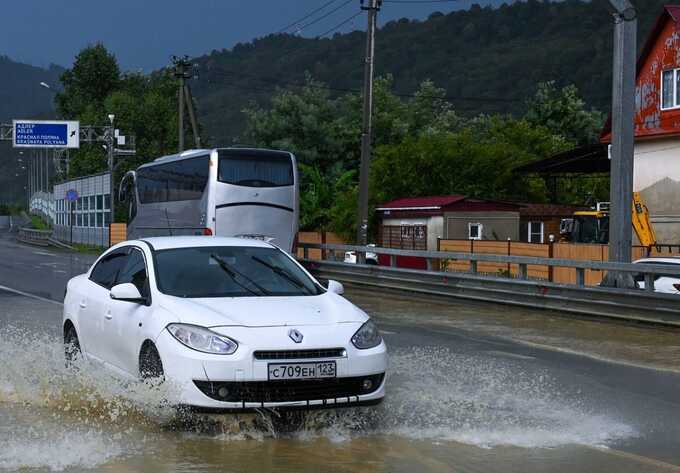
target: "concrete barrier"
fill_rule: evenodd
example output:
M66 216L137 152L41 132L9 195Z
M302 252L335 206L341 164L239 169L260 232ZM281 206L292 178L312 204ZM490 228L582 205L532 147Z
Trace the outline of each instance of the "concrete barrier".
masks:
M17 235L17 240L23 243L41 246L50 246L50 241L52 234L52 230L40 230L28 228L19 228Z

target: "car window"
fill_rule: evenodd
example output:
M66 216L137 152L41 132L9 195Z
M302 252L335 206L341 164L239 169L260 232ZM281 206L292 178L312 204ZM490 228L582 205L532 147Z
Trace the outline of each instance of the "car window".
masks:
M147 273L145 264L145 260L141 251L137 249L132 249L129 254L125 259L116 279L116 284L133 283L144 297L148 294Z
M103 258L101 261L99 261L92 271L90 277L91 281L108 289L113 287L117 275L120 269L126 260L127 250L118 250Z
M191 298L210 297L251 297L274 296L313 296L324 292L303 270L281 251L277 249L257 247L198 247L162 250L156 252L157 284L160 291L169 295Z

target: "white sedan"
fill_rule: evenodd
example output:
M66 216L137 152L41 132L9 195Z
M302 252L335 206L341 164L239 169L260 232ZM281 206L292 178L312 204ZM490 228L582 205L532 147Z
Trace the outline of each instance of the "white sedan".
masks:
M64 303L63 330L67 358L80 355L130 378L160 377L178 386L181 393L179 404L207 410L248 410L256 408L328 408L380 403L385 393L386 347L376 326L364 312L342 297L343 285L330 280L326 289L290 256L269 243L253 240L213 237L166 237L124 242L113 247L103 254L88 272L69 280Z
M648 264L674 267L678 269L678 276L669 276L655 275L654 286L654 291L656 292L680 295L680 258L674 257L658 257L654 258L646 258L637 260L632 263L644 265ZM639 288L644 290L645 286L645 281L644 274L636 274L634 278Z

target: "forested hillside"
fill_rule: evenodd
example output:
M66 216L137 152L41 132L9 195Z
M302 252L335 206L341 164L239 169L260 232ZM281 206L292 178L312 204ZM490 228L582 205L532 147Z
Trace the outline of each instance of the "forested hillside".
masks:
M59 84L59 77L64 70L56 65L46 69L16 62L4 56L0 56L0 121L6 121L15 118L53 117L53 93L39 85L41 81L54 86Z
M422 80L431 79L435 85L445 89L449 100L460 114L475 115L479 113L522 113L539 82L553 80L559 85L575 84L589 105L604 111L608 108L611 84L611 68L613 23L606 0L584 2L570 0L554 3L533 1L521 2L496 8L474 6L469 10L444 15L435 13L426 21L402 20L386 24L377 34L376 61L378 75L393 74L395 93L412 94ZM251 101L265 105L277 87L294 89L304 82L305 73L335 89L356 89L362 86L364 35L361 31L322 39L309 39L283 34L271 35L227 50L217 51L197 59L201 70L200 80L192 81L203 125L213 144L227 144L242 136L244 121L241 110ZM640 20L638 42L643 42L662 5L658 0L641 0L636 3Z

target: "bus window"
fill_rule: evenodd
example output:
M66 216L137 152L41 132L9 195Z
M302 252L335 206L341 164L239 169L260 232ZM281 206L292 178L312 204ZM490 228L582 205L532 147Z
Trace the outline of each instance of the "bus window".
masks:
M219 151L218 181L235 185L251 187L275 187L292 186L294 182L293 165L289 154L280 152L226 151Z
M209 177L209 155L167 163L143 167L137 170L137 184L140 202L142 204L174 201L193 200L198 200L202 198Z

